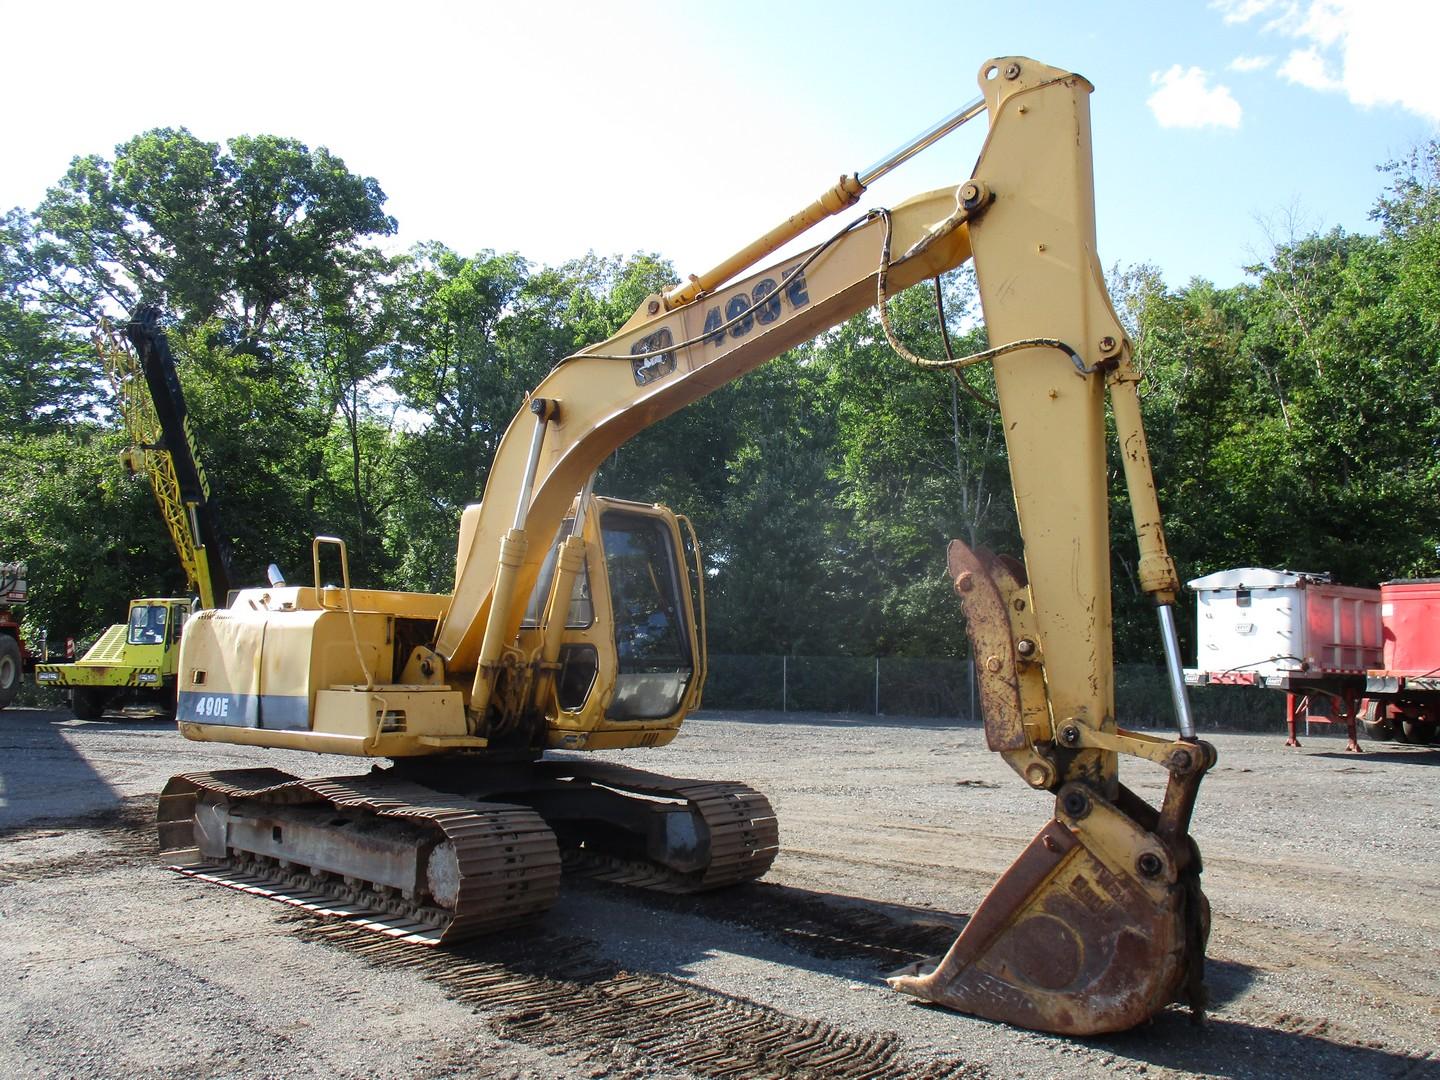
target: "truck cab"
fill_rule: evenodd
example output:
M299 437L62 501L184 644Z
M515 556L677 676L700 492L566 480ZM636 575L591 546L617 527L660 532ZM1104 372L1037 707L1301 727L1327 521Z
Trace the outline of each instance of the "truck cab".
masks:
M36 665L36 680L39 685L66 689L71 709L80 720L94 720L110 709L132 709L172 715L175 709L179 646L193 604L187 598L142 598L131 601L126 622L110 626L80 660L73 663Z

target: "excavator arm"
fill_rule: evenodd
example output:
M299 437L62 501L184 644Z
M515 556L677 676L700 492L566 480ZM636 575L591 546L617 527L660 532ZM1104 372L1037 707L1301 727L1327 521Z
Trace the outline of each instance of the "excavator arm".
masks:
M994 362L1030 579L1039 599L1031 614L1045 638L1075 643L1045 657L1051 678L1081 696L1057 701L1057 711L1098 726L1110 711L1109 542L1105 481L1105 396L1110 390L1141 547L1140 582L1161 606L1172 604L1179 585L1166 553L1125 334L1110 304L1095 249L1087 80L1025 59L1002 59L982 67L983 103L956 115L989 112L990 132L970 182L920 196L862 219L815 249L725 285L723 275L859 198L860 182L851 176L760 241L691 285L649 298L616 336L561 361L537 387L501 441L482 502L468 510L462 525L455 591L436 637L435 652L451 672L476 671L480 696L495 656L480 656L488 627L492 642L512 641L545 551L527 546L510 583L503 569L517 558L517 532L549 539L600 462L632 436L720 386L910 285L957 267L973 256Z
M989 132L970 181L870 214L818 247L748 276L731 276L794 234L855 201L864 186L853 176L710 274L647 301L616 336L564 360L543 380L502 441L483 500L463 523L455 592L436 636L435 654L452 671L474 671L471 716L489 708L505 642L513 640L545 551L528 547L527 534L549 538L602 460L634 434L744 373L904 288L973 259L996 380L1025 555L1023 565L953 543L948 561L977 661L987 741L1034 788L1056 793L1056 816L1001 882L941 964L896 976L896 988L966 1011L1042 1029L1081 1033L1128 1028L1185 990L1196 1007L1208 917L1188 825L1200 778L1214 760L1213 749L1193 737L1171 614L1179 582L1165 545L1140 413L1130 344L1110 302L1096 251L1088 81L1025 58L1001 58L982 65L980 81ZM1115 721L1106 455L1106 398L1113 414L1140 545L1140 585L1157 603L1181 738L1168 740L1121 730ZM1169 770L1170 786L1159 812L1150 810L1117 781L1120 754L1146 758Z

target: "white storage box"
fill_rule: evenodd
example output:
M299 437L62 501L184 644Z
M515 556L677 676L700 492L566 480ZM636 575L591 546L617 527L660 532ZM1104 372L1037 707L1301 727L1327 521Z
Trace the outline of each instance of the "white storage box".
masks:
M1197 670L1213 675L1252 674L1261 678L1292 673L1362 672L1381 663L1382 638L1379 590L1334 585L1328 575L1254 568L1220 571L1188 582L1188 586L1197 593Z
M27 599L26 564L21 562L0 563L0 604L8 605L24 603Z

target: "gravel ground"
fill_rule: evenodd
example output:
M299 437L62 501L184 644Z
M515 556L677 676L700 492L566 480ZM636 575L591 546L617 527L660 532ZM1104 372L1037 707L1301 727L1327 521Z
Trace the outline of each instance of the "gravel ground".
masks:
M450 954L387 963L330 939L288 908L182 879L159 866L148 830L156 794L171 772L267 764L303 776L361 771L355 761L183 741L168 724L130 720L83 724L63 713L13 709L0 716L0 1076L679 1077L714 1073L679 1066L648 1033L672 1027L690 1048L728 1039L715 1017L788 1025L882 1051L889 1075L1039 1076L1440 1077L1440 751L1369 743L1366 755L1344 755L1341 739L1317 735L1295 752L1277 735L1214 735L1222 760L1205 783L1194 822L1214 914L1209 973L1213 1012L1202 1027L1174 1008L1139 1030L1107 1039L1062 1040L949 1014L888 991L881 980L898 953L869 945L850 918L858 913L921 938L970 911L1048 816L1047 800L1025 789L970 725L893 719L711 712L692 719L671 748L604 755L628 764L681 775L744 780L769 794L782 822L782 853L765 883L700 898L666 899L583 882L569 886L541 928ZM576 955L591 966L644 976L691 1010L687 1031L648 997L619 1025L593 1027L534 1001L499 1003L461 985L501 969L555 996L591 985L572 974ZM1135 763L1125 779L1152 801L1161 791L1161 773ZM785 1074L778 1059L760 1073Z

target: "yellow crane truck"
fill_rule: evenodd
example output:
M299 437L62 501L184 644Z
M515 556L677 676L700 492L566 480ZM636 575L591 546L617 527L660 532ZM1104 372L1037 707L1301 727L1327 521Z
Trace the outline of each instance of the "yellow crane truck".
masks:
M128 473L147 478L187 578L188 597L138 598L130 602L127 621L110 626L77 662L36 665L36 683L65 690L73 713L80 719L95 720L111 707L136 706L168 713L174 710L181 638L196 599L202 607L213 607L228 594L228 564L208 481L199 459L175 365L155 307L139 307L124 328L133 354L102 329L96 339L116 392L119 416L132 444L120 458Z
M709 889L761 876L778 854L779 825L765 796L741 783L672 778L593 759L582 751L664 746L699 702L705 671L702 575L689 522L663 507L608 499L590 491L596 468L633 434L872 304L893 346L924 367L993 363L1024 549L1024 562L951 543L948 563L978 663L985 738L1027 785L1053 799L1054 815L989 893L945 956L893 976L895 989L957 1010L1039 1030L1085 1035L1131 1027L1180 997L1199 1009L1208 912L1189 823L1201 779L1215 760L1188 713L1172 614L1179 581L1166 551L1127 337L1113 310L1096 253L1088 81L1021 56L984 63L979 97L868 170L845 176L813 203L708 273L647 299L616 335L556 363L503 436L482 500L462 513L453 593L432 595L351 588L344 544L317 537L313 585L241 590L230 607L193 616L181 650L178 724L188 738L389 760L366 775L301 780L269 768L174 776L161 796L160 841L193 876L300 904L412 942L440 943L509 926L550 906L564 869L676 892ZM1106 450L1109 401L1140 546L1140 583L1156 603L1177 714L1177 739L1141 735L1118 726L1114 702ZM889 327L888 296L973 260L991 347L975 356L930 362L903 350ZM970 118L990 121L974 173L958 183L861 216L809 250L756 272L752 267L810 226L852 205L873 180ZM1152 808L1119 782L1120 757L1141 757L1169 774L1162 804ZM324 583L321 555L340 575Z

